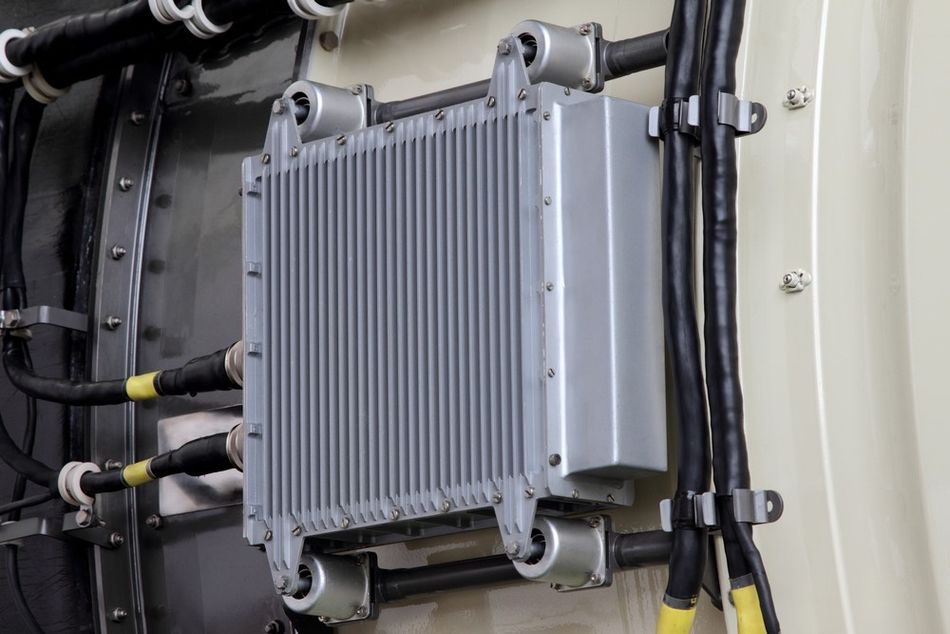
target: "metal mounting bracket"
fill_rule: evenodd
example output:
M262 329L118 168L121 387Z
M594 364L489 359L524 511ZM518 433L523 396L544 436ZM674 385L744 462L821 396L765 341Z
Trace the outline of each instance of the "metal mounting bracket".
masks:
M728 125L736 129L736 136L743 136L756 133L764 127L767 119L767 110L763 104L740 99L733 94L720 92L719 97L719 108L718 119L720 124Z
M0 331L25 329L35 325L50 325L81 332L87 332L87 315L80 313L56 307L41 305L18 309L0 310Z
M713 491L700 494L692 494L680 498L681 504L674 509L674 499L665 499L660 501L660 517L662 530L672 532L674 528L674 519L678 525L685 524L699 528L717 529L720 525L716 501L716 495ZM752 524L763 524L776 522L782 516L784 508L783 499L777 491L767 490L735 489L732 493L733 514L737 522Z
M103 525L97 518L86 510L82 509L74 513L68 513L61 517L31 517L0 525L0 544L16 543L27 537L44 536L62 540L75 539L109 549L118 548L124 541L119 534Z
M648 131L650 136L654 138L660 138L667 131L677 131L697 137L700 124L699 110L700 106L698 94L685 99L676 99L670 104L665 103L660 106L651 107L649 113Z

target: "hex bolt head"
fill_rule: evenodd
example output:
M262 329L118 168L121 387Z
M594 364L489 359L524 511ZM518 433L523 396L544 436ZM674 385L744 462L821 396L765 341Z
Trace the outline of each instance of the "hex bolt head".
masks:
M549 465L553 467L560 465L562 459L561 458L560 454L554 453L549 456L548 461Z
M350 90L351 94L356 95L361 95L363 92L363 86L359 84L355 84L350 87Z
M111 621L118 623L123 621L128 615L127 610L121 607L117 607L109 612L109 617Z
M293 528L291 532L293 536L297 537L301 535L302 533L302 527L298 525Z
M103 324L108 330L115 331L123 324L123 320L119 317L114 315L108 315L103 322Z
M507 39L503 39L498 42L497 48L497 52L501 55L509 55L511 51L511 42Z
M118 187L121 191L126 192L130 191L134 185L134 180L129 177L121 177L118 181Z
M111 258L114 260L119 260L123 258L127 253L127 248L117 244L113 245L110 251Z
M285 109L285 105L281 99L278 99L273 102L272 107L272 114L279 115L283 113Z
M267 530L266 530L263 536L263 541L267 542L271 541L273 537L273 532L269 529Z
M289 577L285 575L280 575L275 583L275 588L283 594L288 588L290 583Z
M109 543L114 547L118 547L122 546L125 542L125 538L121 533L117 532L112 532L109 537Z
M506 553L512 556L517 555L519 551L518 543L511 542L506 547Z
M129 120L133 125L138 126L142 125L146 121L146 116L143 112L135 110L130 113Z
M163 523L163 518L157 514L153 514L148 516L145 520L145 525L149 528L156 530L162 527Z

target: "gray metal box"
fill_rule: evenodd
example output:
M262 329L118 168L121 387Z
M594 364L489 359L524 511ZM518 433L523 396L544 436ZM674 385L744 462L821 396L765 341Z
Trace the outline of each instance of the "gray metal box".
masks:
M657 148L647 135L648 107L547 84L529 86L524 67L512 54L497 61L489 98L398 121L391 131L380 125L335 138L302 144L289 105L272 117L263 153L244 162L245 239L245 536L251 544L265 544L275 578L295 572L305 538L321 540L322 548L344 548L497 524L510 556L525 556L535 512L555 513L633 502L632 477L666 468L666 451Z

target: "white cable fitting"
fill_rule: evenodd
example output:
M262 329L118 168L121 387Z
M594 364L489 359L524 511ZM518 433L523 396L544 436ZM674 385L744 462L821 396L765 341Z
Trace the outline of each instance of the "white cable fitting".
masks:
M339 14L344 5L339 5L334 7L330 7L323 5L316 0L288 0L288 4L293 12L300 17L307 20L316 20L322 18L326 18L333 17Z
M51 103L68 92L69 88L57 88L51 85L45 78L39 68L34 66L31 72L23 78L24 87L29 94L34 100L47 105Z
M26 31L18 29L8 29L0 33L0 83L7 83L12 82L26 75L30 72L32 65L22 66L16 65L8 58L6 50L8 44L12 41L26 37L27 35Z
M192 0L193 15L185 21L186 28L195 36L202 39L210 39L227 31L232 26L231 22L222 25L218 25L211 21L203 10L202 0Z
M94 497L84 492L80 486L82 476L87 473L97 473L102 470L96 463L72 461L63 466L59 473L57 481L59 493L63 500L74 506L92 506L95 501Z
M159 22L163 24L171 24L175 22L188 20L194 15L194 9L190 4L183 7L179 7L175 0L148 0L149 7L154 18Z

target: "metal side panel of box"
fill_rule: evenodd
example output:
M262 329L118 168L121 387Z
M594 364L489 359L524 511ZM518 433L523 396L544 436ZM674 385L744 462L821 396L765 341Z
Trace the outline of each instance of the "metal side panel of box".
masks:
M523 64L499 57L488 99L354 132L342 137L301 144L289 105L272 117L263 155L245 160L245 501L245 535L251 544L266 544L277 584L295 572L305 539L318 539L326 547L359 546L496 524L511 556L526 553L536 507L562 511L593 503L633 503L632 476L665 464L656 149L646 137L646 107L544 85L529 87ZM584 149L570 157L578 133Z

